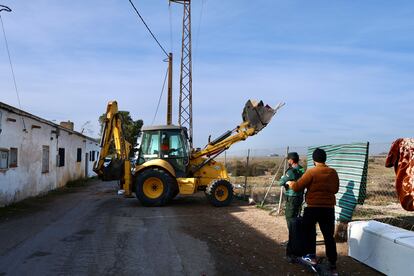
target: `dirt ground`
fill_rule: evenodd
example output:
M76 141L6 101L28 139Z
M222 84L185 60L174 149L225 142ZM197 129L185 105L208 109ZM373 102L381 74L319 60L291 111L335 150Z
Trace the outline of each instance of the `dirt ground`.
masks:
M33 275L54 275L58 273L66 275L112 275L115 271L117 275L313 275L298 264L289 264L285 259L285 250L284 243L287 239L286 223L283 216L269 216L268 211L247 205L245 201L235 200L231 206L223 208L215 208L209 204L203 194L187 197L177 197L169 206L152 208L142 207L135 198L126 199L116 194L116 185L110 185L93 180L89 185L61 190L42 197L28 200L14 206L0 209L0 275L18 275L29 273ZM338 267L340 275L382 275L347 256L347 243L337 243L339 256ZM318 255L324 256L324 245L320 244L317 249Z
M183 226L187 233L197 238L208 242L210 249L217 250L220 254L237 262L244 270L256 275L312 275L299 264L288 264L285 258L285 243L287 239L287 228L284 216L271 216L268 211L249 205L244 201L236 200L229 208L213 208L199 203L196 209L193 201L199 201L199 198L192 197L190 198L179 198L174 202L174 206L179 206L178 211L182 214L195 211L201 216L191 217L192 223ZM338 257L338 271L340 275L382 275L382 274L358 262L347 256L347 242L337 243ZM325 256L322 235L318 234L317 256ZM233 274L226 270L226 264L222 263L221 271ZM183 208L192 201L193 208ZM221 262L219 258L217 262Z

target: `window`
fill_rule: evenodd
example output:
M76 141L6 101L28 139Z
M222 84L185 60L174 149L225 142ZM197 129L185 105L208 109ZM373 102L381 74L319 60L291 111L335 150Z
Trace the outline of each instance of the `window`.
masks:
M91 162L96 160L98 158L98 154L100 154L96 151L90 151L89 154L89 161L91 161Z
M8 154L9 154L8 150L0 150L0 169L7 169L8 167Z
M18 149L16 148L10 148L10 155L9 162L10 160L9 167L17 167L18 165Z
M186 171L186 165L188 161L187 148L182 136L182 131L176 131L170 130L172 131L161 131L161 142L162 140L161 149L161 157L169 162L175 169L177 175L184 175Z
M77 148L77 162L81 162L82 156L82 149L81 148Z
M160 144L159 139L160 141L160 136L159 131L149 131L144 133L142 138L141 153L143 158L148 159L159 158L159 148Z
M49 146L42 146L42 173L46 173L49 172Z
M169 143L170 149L169 156L167 157L180 158L186 158L186 149L180 132L172 132L168 133L164 133L161 135L169 135Z
M65 164L65 148L59 148L58 153L58 167L63 167Z

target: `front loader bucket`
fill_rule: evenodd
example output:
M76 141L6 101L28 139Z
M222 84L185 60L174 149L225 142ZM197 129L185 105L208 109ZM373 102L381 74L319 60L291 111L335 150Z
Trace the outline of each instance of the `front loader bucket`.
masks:
M242 115L243 121L249 123L249 127L255 128L255 134L262 130L268 124L279 108L280 108L285 104L280 104L274 109L268 105L264 105L262 101L248 100L243 110Z

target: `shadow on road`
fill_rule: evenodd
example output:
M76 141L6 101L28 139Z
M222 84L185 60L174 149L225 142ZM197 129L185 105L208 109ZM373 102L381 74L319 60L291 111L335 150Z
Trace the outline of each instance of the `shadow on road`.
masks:
M289 264L285 258L285 242L287 238L286 222L283 216L269 216L267 212L254 206L250 206L244 201L236 200L228 207L217 208L212 206L201 193L194 196L176 198L167 208L173 208L177 215L176 220L180 222L181 228L188 234L207 243L214 258L218 271L224 275L232 275L237 274L241 271L258 275L305 275L310 273L298 264ZM361 274L366 275L379 275L377 272L347 257L347 253L342 250L343 254L339 254L338 266L343 275ZM324 252L324 246L322 242L318 247L320 251ZM342 248L347 246L342 243Z
M192 217L178 216L177 218L180 222L181 228L188 234L207 243L211 252L214 257L217 270L224 275L234 275L236 271L255 274L270 275L285 274L289 272L295 274L301 274L303 269L297 265L287 263L285 259L285 247L270 237L278 238L284 241L286 238L286 227L283 220L283 225L275 225L275 217L270 217L262 210L258 209L254 206L250 206L244 201L236 200L228 207L222 207L220 208L212 206L203 195L198 195L189 197L179 197L171 203L171 207L175 210L178 215L192 214Z

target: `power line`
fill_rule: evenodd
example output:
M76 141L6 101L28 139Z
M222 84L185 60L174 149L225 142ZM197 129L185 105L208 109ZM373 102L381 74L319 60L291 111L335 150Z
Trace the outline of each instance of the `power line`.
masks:
M9 7L2 5L0 5L0 12L3 11L11 12L11 9Z
M166 51L162 46L153 33L141 15L138 10L133 3L132 0L129 0L130 3L137 14L149 32L161 49L168 58L168 53Z
M18 101L19 107L21 110L21 104L20 99L16 82L15 74L14 71L11 59L10 50L9 52L8 42L5 30L3 21L0 13L0 19L2 26L3 34L5 42L6 48L6 49L8 56L10 66L13 79L15 89Z
M152 121L151 125L153 125L157 115L160 104L163 94L168 74L168 66L166 72L164 79L163 85L162 88L158 101L157 107L155 112L154 117Z
M202 0L200 12L199 17L198 26L196 36L195 49L194 54L196 60L197 57L198 49L199 35L200 33L202 20L204 7L207 1L208 0Z
M15 90L17 97L19 108L21 110L22 110L20 98L17 86L15 75L12 62L8 44L8 42L6 34L4 25L1 14L0 15L0 19L2 27L4 39L5 41L6 49L8 56L10 66ZM0 11L4 11L3 10L10 12L12 10L11 9L2 5L0 7L1 8ZM21 116L22 121L24 130L25 132L26 128L25 123L23 117Z

